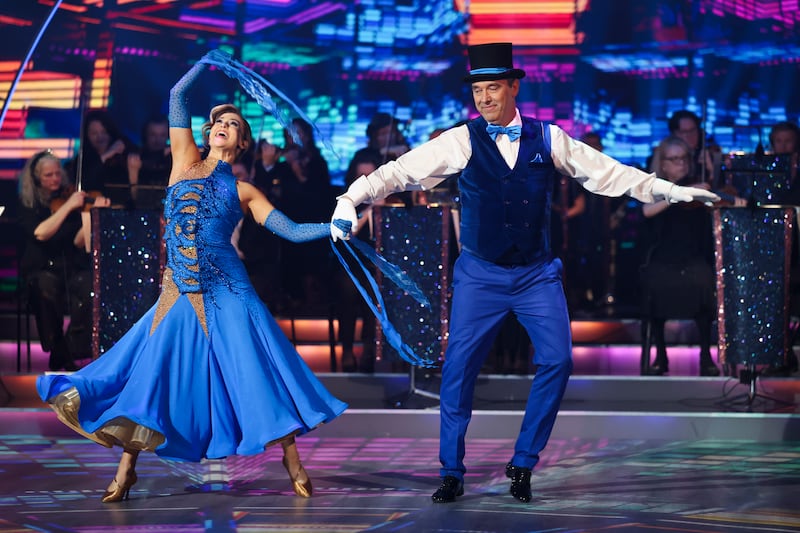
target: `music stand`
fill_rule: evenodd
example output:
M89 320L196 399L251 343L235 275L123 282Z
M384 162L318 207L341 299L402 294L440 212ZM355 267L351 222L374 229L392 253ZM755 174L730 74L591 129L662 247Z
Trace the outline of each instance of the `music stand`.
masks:
M417 206L403 207L385 205L373 207L373 223L377 249L386 259L403 269L418 285L431 302L431 308L424 308L390 283L384 283L379 271L376 276L387 308L387 313L406 343L419 354L435 359L442 359L445 353L449 315L449 278L450 274L449 255L451 220L451 208L443 203ZM439 400L438 393L420 388L418 384L418 369L409 364L409 387L402 400L397 401L396 406L405 406L411 398L418 397ZM380 341L376 345L376 357L380 357L385 343ZM382 339L382 332L378 326L375 339Z
M717 279L719 358L724 368L735 369L737 365L745 365L739 376L741 383L749 386L748 393L728 401L735 403L740 397L749 408L758 397L778 403L786 402L757 392L758 365L775 365L784 360L789 349L789 279L792 243L795 220L795 207L783 204L789 199L791 181L788 157L739 153L731 157L730 163L723 171L725 183L736 188L738 196L748 198L748 208L722 208L714 210L714 224Z

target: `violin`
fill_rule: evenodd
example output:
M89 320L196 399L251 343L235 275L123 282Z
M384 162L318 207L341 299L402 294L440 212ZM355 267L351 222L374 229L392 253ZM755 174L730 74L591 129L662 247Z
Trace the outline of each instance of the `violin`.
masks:
M77 190L74 186L70 186L66 187L63 187L60 192L53 197L50 202L50 209L52 214L59 210ZM84 203L81 211L88 212L94 205L96 200L103 198L101 191L87 191L84 199Z

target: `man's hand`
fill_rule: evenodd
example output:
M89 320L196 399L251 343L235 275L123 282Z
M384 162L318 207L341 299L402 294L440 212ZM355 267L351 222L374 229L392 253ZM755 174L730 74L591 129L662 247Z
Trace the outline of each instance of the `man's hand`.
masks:
M687 187L674 185L669 192L668 199L670 203L699 201L708 204L714 202L720 201L720 197L716 194L710 191L695 187Z
M346 197L341 197L338 201L332 217L332 221L330 226L331 236L334 242L339 239L347 240L351 237L350 232L346 233L332 222L333 220L340 219L350 223L352 228L357 228L358 219L355 207L352 201Z
M679 186L667 180L656 178L653 183L652 193L657 199L660 197L671 203L699 201L708 204L719 201L720 197L711 191L696 187Z

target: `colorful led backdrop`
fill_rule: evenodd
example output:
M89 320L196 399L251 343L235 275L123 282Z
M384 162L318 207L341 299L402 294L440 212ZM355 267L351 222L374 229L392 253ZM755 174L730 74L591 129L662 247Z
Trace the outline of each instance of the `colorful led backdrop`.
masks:
M80 87L90 86L90 107L106 107L135 143L147 115L165 111L168 90L189 65L211 48L223 47L292 96L315 121L336 152L325 152L334 174L339 180L351 154L366 142L365 126L377 110L395 114L412 145L424 141L433 129L453 124L472 113L471 100L461 80L466 67L466 44L509 39L516 44L518 65L526 70L521 97L521 111L558 123L576 137L591 129L600 132L608 154L641 166L655 143L666 134L666 118L676 109L688 107L704 117L706 129L725 150L753 151L774 121L798 119L798 27L800 8L795 0L732 1L720 0L638 2L634 0L523 1L363 0L356 2L281 0L144 1L140 0L64 0L22 74L0 130L0 176L13 180L25 157L47 146L66 158L75 154L80 120ZM32 0L0 4L0 19L5 43L0 52L0 94L4 101L23 58L54 4L53 0ZM192 112L199 124L210 105L230 99L243 107L258 135L281 143L280 128L222 75L206 75L194 94Z

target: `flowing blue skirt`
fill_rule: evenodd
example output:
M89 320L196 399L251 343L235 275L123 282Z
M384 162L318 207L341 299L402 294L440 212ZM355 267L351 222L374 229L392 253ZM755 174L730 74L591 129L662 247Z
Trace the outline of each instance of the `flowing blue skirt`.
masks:
M302 434L337 417L348 407L328 392L301 358L268 311L251 290L244 295L218 290L212 298L206 295L204 301L207 335L187 295L181 295L150 334L157 307L153 306L110 350L79 371L69 375L44 375L37 378L37 390L42 399L49 402L63 421L84 435L106 446L115 444L142 449L152 449L160 456L171 459L194 461L260 453L268 444L293 434Z

